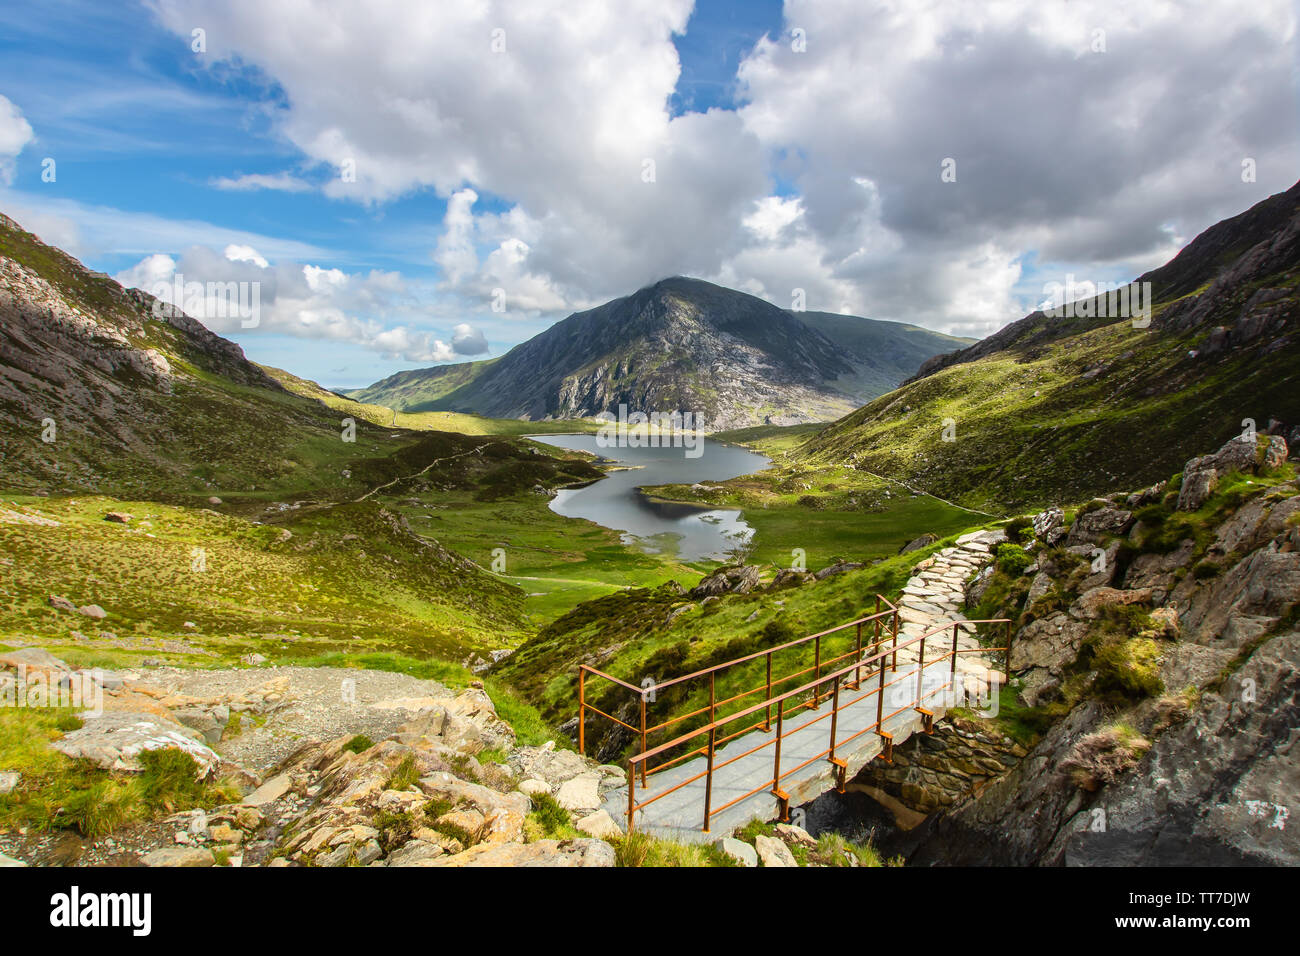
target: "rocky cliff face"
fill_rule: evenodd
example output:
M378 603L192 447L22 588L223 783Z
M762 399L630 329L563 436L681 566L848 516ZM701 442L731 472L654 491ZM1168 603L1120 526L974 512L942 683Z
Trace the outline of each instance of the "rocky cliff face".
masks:
M412 410L443 409L502 417L536 419L583 418L627 404L632 411L693 412L711 429L828 420L846 413L862 401L896 385L923 358L958 341L914 327L843 316L812 322L757 298L695 279L671 278L586 312L576 313L494 361L401 373L353 394L358 399Z
M1021 699L1041 715L1064 714L1014 770L925 824L910 862L926 864L1099 865L1300 864L1300 835L1291 821L1300 789L1297 729L1300 725L1300 628L1300 492L1280 437L1263 435L1257 443L1235 440L1218 453L1193 460L1174 482L1096 502L1067 528L1045 519L1029 549L1035 561L1010 586L1010 607L1023 607L1011 664ZM1188 498L1187 481L1209 468L1215 481Z

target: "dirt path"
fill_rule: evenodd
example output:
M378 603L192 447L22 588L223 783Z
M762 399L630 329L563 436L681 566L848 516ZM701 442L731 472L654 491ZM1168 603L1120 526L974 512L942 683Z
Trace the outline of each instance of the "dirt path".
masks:
M443 462L452 460L472 454L477 454L494 442L487 442L467 451L433 460L419 471L411 475L401 476L374 488L354 500L359 502L367 499L371 496L401 482L422 476L435 466Z

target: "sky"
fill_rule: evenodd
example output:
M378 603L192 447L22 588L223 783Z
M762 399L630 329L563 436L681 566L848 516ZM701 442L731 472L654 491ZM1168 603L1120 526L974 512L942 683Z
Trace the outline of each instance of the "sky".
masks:
M1202 229L1292 185L1300 174L1300 101L1294 1L1148 0L818 0L617 0L285 0L44 2L37 8L0 5L0 212L124 284L156 292L180 282L247 282L260 293L256 324L197 300L196 318L240 344L249 357L341 389L363 386L401 369L497 356L566 316L675 274L699 276L777 303L903 321L958 335L984 336L1031 311L1059 283L1122 283L1167 260Z

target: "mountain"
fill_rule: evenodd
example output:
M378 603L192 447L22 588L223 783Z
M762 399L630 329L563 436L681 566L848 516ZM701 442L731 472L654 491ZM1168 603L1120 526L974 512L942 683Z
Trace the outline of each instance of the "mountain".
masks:
M1215 447L1250 425L1291 435L1300 423L1300 335L1296 334L1300 310L1300 183L1205 231L1168 263L1136 280L1151 283L1153 306L1149 327L1118 316L1098 318L1100 296L1070 318L1033 313L969 348L927 361L913 380L826 428L799 449L799 457L811 468L837 464L886 475L962 505L998 511L1057 501L1078 501L1116 487L1149 483L1175 470L1199 448Z
M497 359L402 372L349 395L357 400L411 411L452 410L503 418L554 419L587 417L625 403L633 410L695 411L710 429L829 420L896 385L932 354L966 345L966 341L910 326L853 317L783 310L759 298L694 279L675 276L588 311L573 314Z

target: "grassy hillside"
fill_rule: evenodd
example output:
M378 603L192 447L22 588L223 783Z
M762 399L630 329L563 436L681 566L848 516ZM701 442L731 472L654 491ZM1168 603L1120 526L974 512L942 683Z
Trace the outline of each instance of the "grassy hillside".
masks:
M908 577L913 565L949 540L923 550L889 558L870 568L832 576L814 584L730 596L702 607L670 587L635 589L584 604L549 625L494 670L494 674L518 688L550 720L558 723L577 716L577 665L585 662L639 687L646 676L659 682L839 624L874 611L877 592L895 599ZM660 693L648 714L652 724L699 709L707 704L707 686L702 685L685 694ZM721 700L762 684L764 662L760 659L751 666L731 669L716 688ZM606 682L588 683L588 702L616 716L637 697ZM774 665L782 674L813 663L810 645L789 651ZM854 636L850 633L826 641L826 656L849 649ZM673 733L699 725L704 718L698 715ZM691 608L668 622L671 611L692 604Z
M600 423L587 420L553 421L534 422L515 419L493 419L467 413L440 411L397 410L389 406L372 404L325 389L313 381L300 378L284 370L268 366L258 366L287 390L295 394L314 399L339 412L384 427L414 430L430 430L469 435L517 436L530 434L581 433L595 432ZM365 389L351 394L360 397Z
M926 360L936 355L959 350L971 344L976 340L951 336L905 323L866 319L855 316L821 312L801 312L795 314L804 324L826 336L853 356L854 371L834 380L837 387L864 402L891 391L917 371Z
M1241 433L1244 419L1253 419L1261 430L1273 419L1288 428L1300 425L1300 337L1294 333L1300 313L1300 186L1206 232L1166 267L1149 274L1157 301L1150 328L1137 328L1126 318L1051 318L1038 312L964 352L930 364L923 375L824 429L792 455L807 472L843 465L896 478L941 497L987 511L1022 509L1056 500L1077 501L1119 487L1138 487L1178 471L1186 460Z
M404 411L417 412L433 410L439 401L458 389L471 384L492 367L500 358L480 361L456 363L400 372L362 389L350 391L346 395L361 402L378 401Z

